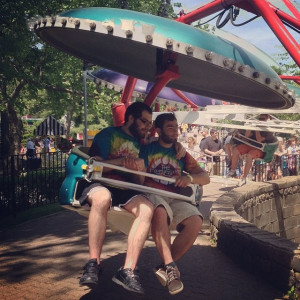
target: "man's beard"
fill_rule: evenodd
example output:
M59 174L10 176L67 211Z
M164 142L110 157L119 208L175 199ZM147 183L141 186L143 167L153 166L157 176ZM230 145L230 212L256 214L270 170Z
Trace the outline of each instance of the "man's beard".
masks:
M177 138L172 138L166 135L165 133L161 132L161 133L160 137L163 142L167 144L172 144L176 142L177 140Z
M136 121L135 119L133 124L129 126L129 130L132 135L137 139L141 139L145 137L145 134L138 130L138 126L136 122Z

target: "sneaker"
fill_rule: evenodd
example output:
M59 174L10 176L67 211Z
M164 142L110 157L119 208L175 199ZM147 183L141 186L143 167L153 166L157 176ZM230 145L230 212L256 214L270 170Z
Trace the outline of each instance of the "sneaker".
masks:
M139 277L136 271L129 268L126 269L120 268L114 276L113 275L112 281L119 285L120 285L127 290L136 293L144 295L144 290L141 285Z
M167 275L165 271L164 265L162 262L162 264L154 268L153 271L155 274L157 278L162 285L162 286L166 286L167 285L167 281L168 279Z
M239 182L238 185L239 187L245 185L246 183L246 178L243 177Z
M165 268L165 272L167 276L167 284L169 292L172 295L174 295L182 291L183 289L183 284L180 279L180 273L177 267L178 266L166 266Z
M84 267L84 271L82 276L79 281L79 284L83 286L83 285L90 286L88 287L94 286L98 284L99 278L101 271L100 265L97 263L97 259L90 259L86 264Z
M227 175L227 177L235 177L236 175L236 174L235 170L230 170Z

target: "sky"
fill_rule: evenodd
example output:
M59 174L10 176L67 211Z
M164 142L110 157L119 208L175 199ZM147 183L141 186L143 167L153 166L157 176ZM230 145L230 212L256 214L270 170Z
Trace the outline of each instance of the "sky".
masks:
M232 25L229 21L222 29L222 30L235 35L249 42L269 55L274 58L277 54L282 53L287 51L282 47L280 42L269 27L262 17L260 17L245 25L238 27ZM173 0L172 3L180 2L182 5L184 10L188 12L195 9L200 7L207 3L213 1L205 0ZM253 17L254 15L241 9L239 16L235 22L237 23L241 23ZM296 40L300 43L300 35L294 31L290 31ZM218 14L219 12L201 20L203 22L210 19L214 16ZM216 19L215 19L211 21L210 20L209 24L216 25ZM300 7L300 0L296 0L298 11ZM282 0L271 0L274 4L278 1L282 2Z

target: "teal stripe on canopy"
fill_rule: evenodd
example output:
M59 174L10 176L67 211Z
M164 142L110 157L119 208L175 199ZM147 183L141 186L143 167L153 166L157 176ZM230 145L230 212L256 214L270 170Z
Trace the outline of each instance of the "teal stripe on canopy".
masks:
M256 56L250 52L236 44L225 39L195 28L189 25L184 24L168 19L155 16L148 14L132 11L109 8L91 7L93 8L82 8L69 11L59 14L63 17L69 17L87 19L95 21L104 22L112 21L117 25L121 25L121 20L131 20L136 22L135 26L141 26L143 23L155 26L155 33L177 41L186 43L218 54L232 59L242 64L247 65L263 73L272 78L278 78L277 73Z

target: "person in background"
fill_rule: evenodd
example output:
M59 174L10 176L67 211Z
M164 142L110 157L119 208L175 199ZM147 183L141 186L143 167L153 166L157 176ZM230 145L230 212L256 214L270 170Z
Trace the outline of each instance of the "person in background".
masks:
M45 137L42 141L42 153L48 153L49 151L50 139L49 137Z
M288 146L287 150L288 158L288 169L289 175L297 175L297 158L298 150L295 137L293 137L288 140Z
M246 184L246 179L252 166L254 160L258 158L263 158L265 153L261 150L247 144L242 143L234 147L232 153L232 161L231 168L228 174L228 177L233 177L236 173L236 169L240 155L244 155L245 159L245 164L241 180L239 184L241 186ZM255 131L246 130L245 137L250 138L260 143L273 143L277 140L271 132ZM258 116L260 121L267 121L269 116L266 114L262 114Z
M40 141L37 137L35 140L35 146L36 152L37 154L41 153L42 149Z
M204 146L203 145L204 152L207 156L207 161L208 161L207 165L209 174L212 175L220 175L221 163L221 158L220 156L224 153L221 142L218 138L218 131L214 129L210 129L210 136L205 139Z
M287 150L285 146L285 144L282 137L277 137L278 143L278 147L274 154L275 158L274 169L274 177L271 179L279 179L283 177L283 176L287 176L287 165L286 158Z
M204 155L204 144L207 137L209 136L209 132L207 128L203 128L202 132L201 130L202 138L199 145L200 150Z
M29 158L34 158L36 156L34 143L33 142L31 138L28 138L28 139L26 147L27 151L26 149L26 157Z
M150 193L148 197L153 204L155 209L152 221L151 233L163 262L154 269L155 274L163 286L167 286L170 294L175 295L183 290L183 284L180 278L180 273L176 264L190 248L193 244L202 226L203 218L196 206L189 202L179 200L175 200L171 197L162 196ZM155 121L156 130L159 136L158 141L141 147L140 157L144 159L145 164L148 173L154 174L176 179L175 183L148 177L142 179L143 184L150 187L179 194L182 193L182 189L187 189L190 183L202 185L208 184L210 181L208 173L198 166L197 162L188 152L182 159L178 160L176 156L175 144L178 138L177 123L175 115L171 113L159 114ZM179 233L171 245L171 238L169 226L174 226Z

